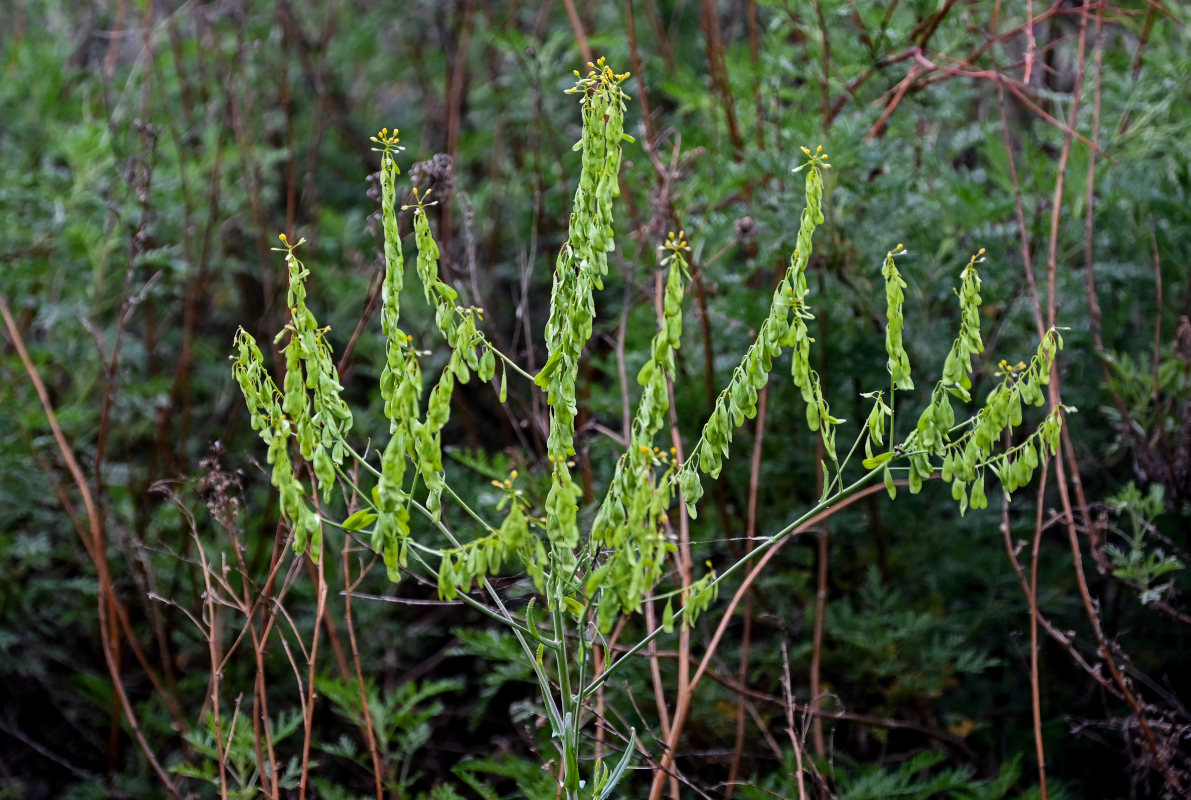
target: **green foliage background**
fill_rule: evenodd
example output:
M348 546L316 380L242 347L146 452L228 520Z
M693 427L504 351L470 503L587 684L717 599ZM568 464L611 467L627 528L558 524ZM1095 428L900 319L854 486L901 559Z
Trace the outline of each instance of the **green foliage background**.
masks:
M679 426L689 439L755 331L796 234L803 181L789 173L804 142L829 149L825 214L809 276L818 297L820 372L838 415L859 423L868 408L858 393L884 383L882 254L904 242L906 346L913 364L942 364L957 324L953 287L969 254L987 248L983 290L990 353L1028 355L1037 336L1019 226L1044 301L1050 248L1058 323L1067 326L1062 399L1081 410L1068 426L1089 513L1078 515L1085 566L1104 630L1184 780L1191 757L1184 570L1191 507L1191 272L1191 45L1181 4L1109 3L1085 25L1087 63L1077 61L1083 4L1060 1L1034 27L1036 50L1021 97L980 70L1023 79L1025 7L974 2L594 4L578 13L583 36L557 4L408 3L398 8L328 1L172 4L17 0L0 11L0 288L100 510L103 554L124 614L115 665L141 731L183 791L214 797L208 637L231 648L245 620L227 605L205 617L202 556L227 564L237 590L281 594L290 619L263 659L290 786L300 762L299 690L281 641L292 647L318 620L311 565L279 556L285 535L226 356L238 324L266 343L285 322L285 265L272 248L279 232L306 238L312 307L333 332L358 432L385 429L375 385L385 358L375 315L353 336L379 286L378 159L367 140L382 125L401 126L406 174L441 200L432 215L448 281L485 309L489 331L515 353L542 339L553 258L565 236L580 120L566 89L586 47L632 73L618 242L580 382L590 412L578 420L586 493L606 483L617 449L598 429L621 425L621 379L641 369L654 329L655 246L681 227L691 241L697 311L687 315L675 400ZM962 516L931 486L917 498L866 499L829 520L829 581L821 661L828 754L818 768L838 797L1018 796L1038 789L1030 706L1028 608L1006 554L997 505ZM96 610L106 603L83 507L10 331L0 346L0 796L162 796L110 677ZM531 711L532 691L501 633L456 608L354 599L352 607L370 703L386 720L388 778L395 796L554 796L532 755L549 749ZM810 699L818 539L808 536L788 543L752 592L748 639L741 619L697 696L677 764L707 796L796 796L782 678L803 708ZM1163 780L1129 711L1071 658L1098 659L1061 524L1041 532L1037 604L1058 631L1074 631L1070 653L1042 635L1041 710L1052 796L1162 796ZM721 563L743 547L750 490L756 492L757 531L777 529L816 499L816 450L794 386L772 382L761 472L751 489L746 433L692 533L700 559ZM322 649L314 732L319 796L349 797L371 792L370 763L358 737L341 570L327 568L328 647ZM516 451L546 454L540 429L520 426L483 390L457 397L445 438L456 448L449 469L494 507ZM1062 511L1053 478L1042 497L1016 494L1005 517L1027 567L1039 507L1045 523ZM657 726L645 664L608 698L620 728ZM246 646L223 665L224 719L253 696L255 660ZM748 650L749 736L734 760L740 651ZM1055 192L1075 87L1080 86L1074 129L1101 149L1076 141ZM432 340L433 314L411 303L402 324ZM395 595L377 567L353 590L360 595ZM514 415L535 420L542 400L513 391ZM400 586L403 600L433 600L434 586ZM998 365L988 360L972 394L987 390Z

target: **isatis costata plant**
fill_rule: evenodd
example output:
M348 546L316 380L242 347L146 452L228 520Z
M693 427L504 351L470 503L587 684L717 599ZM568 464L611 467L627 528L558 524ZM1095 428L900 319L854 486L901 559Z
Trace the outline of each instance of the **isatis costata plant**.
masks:
M1042 406L1061 337L1056 329L1046 333L1029 363L1001 364L998 381L978 408L971 408L973 361L981 352L979 251L962 270L958 292L961 325L924 411L908 434L896 439L897 395L916 389L903 339L903 281L896 260L906 254L900 244L883 259L889 386L865 394L872 408L846 453L837 448L836 432L844 421L833 415L811 361L813 313L807 275L815 228L823 222L823 171L831 167L822 148L802 148L806 200L793 252L754 341L737 364L696 441L682 461L671 441L657 441L667 424L676 353L682 345L684 294L690 268L685 233L671 233L659 247L664 280L657 330L637 379L640 390L629 437L593 514L580 514L581 492L574 479L578 375L615 245L614 220L624 144L625 78L600 61L575 78L584 127L576 149L583 161L566 237L555 264L542 370L532 376L483 334L483 310L461 304L458 291L438 277L439 252L427 218L430 194L411 194L416 272L442 342L418 343L400 327L405 260L397 220L398 135L385 129L372 139L380 153L385 270L381 294L381 326L387 353L379 388L389 429L382 448L361 454L349 439L353 416L343 399L327 336L306 304L307 269L297 256L298 244L280 237L288 276L290 321L278 336L287 365L282 387L275 385L251 336L241 329L235 338L234 373L263 440L296 552L322 559L325 527L363 538L382 558L391 581L416 570L435 579L441 598L470 604L512 629L536 678L558 755L557 776L565 798L608 798L629 765L634 748L633 733L614 767L597 760L588 775L581 767L581 731L593 694L646 644L712 607L722 582L789 536L805 521L879 480L894 498L899 482L915 494L935 474L949 484L962 512L987 506L986 479L990 472L1009 493L1027 484L1041 460L1056 452L1065 408L1055 407L1015 446L1005 449L1006 433L1020 428L1026 406ZM717 479L732 448L734 431L757 414L759 393L787 352L790 378L801 394L808 428L822 438L824 485L821 499L719 574L709 571L675 592L658 591L678 551L671 533L677 515L697 516L705 478ZM494 483L503 495L494 520L453 489L443 468L443 436L456 386L475 377L494 385L504 403L509 380L524 379L549 405L546 453L525 455L550 478L543 507L535 508L519 488L517 471ZM668 598L661 623L596 675L592 654L620 617L638 613L650 598ZM534 588L524 608L494 591L488 578L502 572L524 573ZM437 377L427 381L420 364L429 347L445 347L449 357ZM342 484L358 509L345 519L330 516L332 490ZM311 464L316 485L305 486L294 466L299 458ZM464 540L455 534L460 522L481 534Z

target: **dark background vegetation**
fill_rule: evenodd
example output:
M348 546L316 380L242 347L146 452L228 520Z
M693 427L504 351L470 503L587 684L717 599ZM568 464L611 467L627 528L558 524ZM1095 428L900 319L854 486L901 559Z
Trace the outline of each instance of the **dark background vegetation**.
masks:
M565 236L579 122L570 73L594 54L633 74L616 254L582 379L584 480L597 493L617 449L604 430L620 431L622 374L635 375L653 327L655 248L669 229L688 231L695 269L676 393L681 429L692 436L763 314L770 287L789 256L803 202L798 146L824 144L833 161L812 270L821 372L836 412L858 423L867 410L858 393L884 386L882 255L905 243L907 347L921 377L938 370L958 324L953 288L969 255L983 246L986 343L978 393L1002 360L1028 359L1041 324L1066 325L1060 391L1072 414L1062 462L1005 504L962 516L937 484L915 497L869 496L783 548L737 613L697 693L677 758L682 797L797 797L796 753L805 760L808 793L844 797L1177 797L1191 791L1191 645L1185 599L1191 467L1191 49L1184 3L921 0L783 2L360 2L337 0L166 2L11 0L0 5L0 300L0 798L220 796L209 723L214 696L233 742L223 777L233 796L260 796L254 772L264 716L283 767L272 796L373 797L378 764L391 797L553 797L551 778L537 764L553 752L509 640L414 579L395 587L331 531L323 569L292 557L227 358L237 324L267 343L285 322L283 262L271 249L279 232L307 239L311 305L331 330L361 438L384 435L375 385L383 354L373 303L379 280L375 130L401 128L406 176L434 193L445 277L481 306L499 345L537 366L553 258ZM817 499L815 442L779 366L762 420L750 425L692 533L700 558L722 563L741 551L745 534L777 530ZM531 391L513 383L507 413L479 386L457 398L448 438L459 458L447 468L485 492L485 465L531 470L544 453ZM660 756L655 688L645 664L608 692L608 747L635 725L649 758ZM360 730L361 674L380 750L374 761ZM696 659L719 618L711 613L694 633ZM419 334L433 322L411 301L407 323ZM314 674L320 692L303 727L303 701ZM644 775L626 783L623 796L645 796Z

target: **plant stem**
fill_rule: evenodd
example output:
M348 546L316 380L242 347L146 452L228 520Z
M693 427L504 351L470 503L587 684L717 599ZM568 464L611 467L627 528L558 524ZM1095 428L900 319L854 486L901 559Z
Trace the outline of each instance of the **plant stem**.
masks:
M882 475L882 467L868 472L847 487L819 503L781 530L768 537L755 548L733 564L708 584L707 590L711 590L777 545L802 524L833 505L855 494ZM648 644L660 636L663 632L683 615L685 606L673 611L668 619L632 646L620 657L606 668L603 673L582 690L580 698L586 698L606 682L609 677Z

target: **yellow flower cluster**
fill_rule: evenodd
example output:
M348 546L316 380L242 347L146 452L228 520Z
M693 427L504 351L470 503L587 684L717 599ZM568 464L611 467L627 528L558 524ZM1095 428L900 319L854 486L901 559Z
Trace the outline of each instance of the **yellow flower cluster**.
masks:
M676 236L673 231L669 232L667 240L664 245L665 248L672 251L685 250L689 250L689 245L685 237L685 232L681 229Z
M1016 364L1010 364L1007 360L1003 359L998 364L998 371L994 374L999 377L1005 375L1014 375L1026 369L1027 365L1023 362L1019 362Z
M651 449L648 445L638 445L638 451L643 454L650 456L653 464L662 464L675 467L679 466L676 448L671 447L668 454L656 446Z
M791 171L797 173L808 166L814 166L825 170L831 168L830 163L826 160L830 157L823 152L823 148L820 144L813 153L808 147L804 146L800 147L801 151L810 159Z
M394 129L391 136L387 127L381 129L376 136L370 137L371 141L380 145L380 148L372 148L373 151L394 153L403 151L405 148L399 146L398 129Z
M429 206L437 205L438 201L427 202L427 199L434 189L429 188L422 194L416 186L412 190L412 194L415 202L412 204L406 204L401 206L402 211L413 208L420 208L424 209Z
M565 91L568 93L575 93L589 90L593 88L601 88L605 89L617 86L630 76L630 72L616 73L605 63L605 57L601 57L595 62L587 62L589 70L586 77L582 76L579 70L573 70L574 76L578 79L575 86Z

